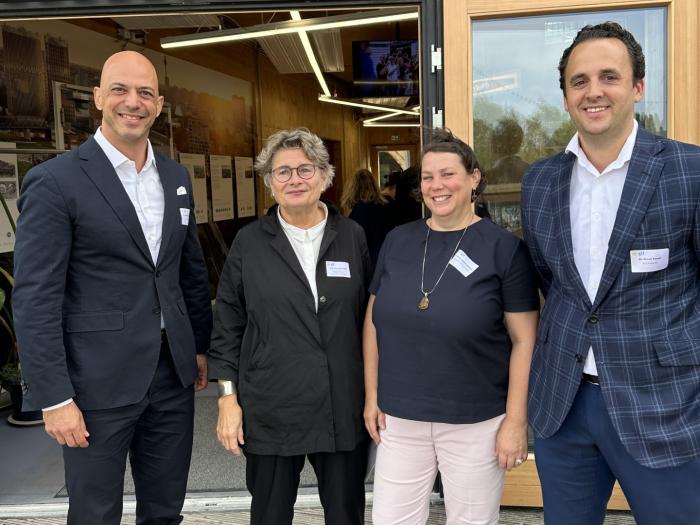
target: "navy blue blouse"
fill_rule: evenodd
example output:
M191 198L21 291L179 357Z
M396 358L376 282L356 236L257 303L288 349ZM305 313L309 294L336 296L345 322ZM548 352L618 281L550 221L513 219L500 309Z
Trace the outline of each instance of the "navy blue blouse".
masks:
M473 423L487 420L505 412L511 344L504 322L504 312L538 311L539 303L534 270L524 243L512 234L484 218L468 228L459 246L459 257L468 264L450 263L441 281L429 296L429 309L419 310L418 304L422 296L420 285L427 224L420 220L396 228L389 233L382 248L370 290L376 297L373 309L373 320L376 328L379 352L378 400L380 409L393 416L411 420L450 423ZM431 290L448 262L462 231L443 232L431 230L425 264L425 290Z

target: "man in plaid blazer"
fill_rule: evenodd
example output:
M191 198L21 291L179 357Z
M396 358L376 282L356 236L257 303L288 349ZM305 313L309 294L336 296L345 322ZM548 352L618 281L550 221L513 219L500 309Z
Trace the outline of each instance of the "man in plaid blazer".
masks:
M615 22L584 27L563 55L559 67L565 107L577 129L566 150L532 165L521 186L524 235L539 275L545 300L530 377L529 418L536 437L535 453L544 496L545 522L549 525L602 524L614 481L618 479L639 524L659 525L700 523L700 328L700 148L652 135L634 121L634 106L644 93L644 56L633 36Z

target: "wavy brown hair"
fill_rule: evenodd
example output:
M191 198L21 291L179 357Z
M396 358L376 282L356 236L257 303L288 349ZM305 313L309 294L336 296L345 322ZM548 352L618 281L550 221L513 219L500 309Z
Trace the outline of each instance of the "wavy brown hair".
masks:
M363 168L356 171L344 189L340 200L341 210L348 215L357 202L384 204L385 201L380 192L377 181L371 171Z

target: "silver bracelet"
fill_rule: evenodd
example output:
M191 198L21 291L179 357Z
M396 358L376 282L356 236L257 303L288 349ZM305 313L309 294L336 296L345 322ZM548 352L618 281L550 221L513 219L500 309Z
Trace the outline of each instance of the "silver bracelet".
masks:
M219 397L235 394L237 393L234 383L230 380L218 380L218 391Z

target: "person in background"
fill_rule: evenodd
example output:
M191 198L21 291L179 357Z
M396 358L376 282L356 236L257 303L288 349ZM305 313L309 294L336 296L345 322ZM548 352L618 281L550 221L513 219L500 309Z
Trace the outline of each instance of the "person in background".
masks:
M217 437L226 449L239 456L242 447L246 458L246 485L252 496L250 522L254 525L291 525L301 470L307 457L315 471L326 524L355 525L364 523L364 481L368 440L362 417L364 399L361 331L371 264L362 228L319 200L323 191L333 183L334 169L321 139L306 128L273 133L256 159L256 167L277 203L263 218L239 231L232 244L219 282L214 317L214 329L209 354L211 379L218 380L220 391Z
M380 249L388 232L393 226L390 215L390 210L379 189L377 181L373 174L368 169L360 169L355 172L345 188L341 200L341 209L353 220L359 224L364 230L373 267L376 264Z
M396 227L386 238L370 288L371 293L364 325L365 379L366 398L364 414L367 430L378 445L374 483L373 524L425 525L428 516L430 493L439 468L442 478L448 523L497 524L505 471L518 466L527 459L527 395L530 360L534 344L539 304L534 271L523 242L502 228L475 215L472 204L482 189L480 168L471 148L448 131L437 131L423 152L420 170L420 190L432 217Z
M148 132L164 106L155 69L146 57L131 50L113 54L104 64L99 87L94 88L95 105L102 113L101 127L79 148L32 168L25 177L19 202L13 304L25 388L24 409L43 409L46 432L63 446L66 485L69 496L68 525L117 525L121 523L124 477L128 452L136 493L136 523L140 525L178 525L186 490L193 439L194 392L207 386L206 356L211 330L211 311L206 267L197 236L191 180L185 168L153 151Z
M535 434L535 451L544 500L544 514L547 525L601 525L614 483L618 480L639 525L683 525L699 521L700 509L700 327L700 148L650 134L635 121L635 105L644 95L645 64L643 50L632 34L614 21L582 27L559 61L559 82L566 109L577 130L564 151L533 164L523 179L522 210L524 235L539 275L545 301L530 382L530 422Z

